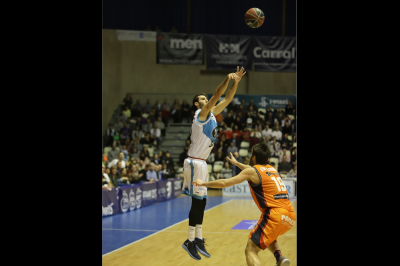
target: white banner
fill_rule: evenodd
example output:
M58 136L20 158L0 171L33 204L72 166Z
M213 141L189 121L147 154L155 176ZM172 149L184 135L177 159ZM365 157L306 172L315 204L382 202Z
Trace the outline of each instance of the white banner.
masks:
M235 196L251 197L251 194L249 186L247 181L243 181L245 182L228 187L222 189L222 196ZM295 198L295 184L296 178L282 178L282 180L286 187L289 195L289 198Z
M119 41L148 41L155 42L156 40L156 31L141 31L123 30L117 30L117 37Z

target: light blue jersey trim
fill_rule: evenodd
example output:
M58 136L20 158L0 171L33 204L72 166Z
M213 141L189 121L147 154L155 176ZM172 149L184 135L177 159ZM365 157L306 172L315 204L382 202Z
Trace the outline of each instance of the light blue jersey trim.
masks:
M210 117L206 117L208 118L204 121L201 121L199 118L199 116L197 116L197 122L201 123L205 123L208 122L208 121L212 116L213 115L212 110L209 116Z
M190 194L193 195L193 184L192 186L193 181L194 171L194 167L192 161L193 160L190 160L191 174L190 190Z

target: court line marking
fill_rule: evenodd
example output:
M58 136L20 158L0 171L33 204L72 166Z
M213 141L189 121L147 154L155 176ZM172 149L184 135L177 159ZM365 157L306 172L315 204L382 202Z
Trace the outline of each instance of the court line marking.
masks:
M142 238L124 246L107 253L101 256L103 257L114 252L124 248L128 246L138 242L156 234L168 229L169 228L174 226L178 224L189 220L188 219L187 217L186 219L176 223L170 226L156 232L146 237ZM235 199L232 199L225 202L215 206L205 211L206 212L215 208L223 205L224 204L228 203L234 200ZM186 230L185 232L187 232Z

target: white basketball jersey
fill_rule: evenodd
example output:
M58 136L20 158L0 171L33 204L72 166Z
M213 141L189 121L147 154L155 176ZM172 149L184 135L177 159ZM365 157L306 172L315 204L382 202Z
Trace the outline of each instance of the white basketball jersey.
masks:
M205 121L201 121L198 116L201 110L202 109L198 109L195 113L191 129L191 144L188 152L188 156L202 159L206 160L208 157L214 145L214 141L218 135L218 128L216 119L212 111L210 115Z

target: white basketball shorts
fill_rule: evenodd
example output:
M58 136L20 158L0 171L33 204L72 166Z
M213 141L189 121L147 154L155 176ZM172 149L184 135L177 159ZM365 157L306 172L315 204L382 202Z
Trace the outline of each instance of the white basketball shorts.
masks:
M184 162L183 172L184 174L184 180L183 184L182 193L183 194L194 197L194 198L199 199L207 198L207 187L198 187L196 184L192 186L192 182L198 179L202 180L204 182L208 182L209 177L207 165L206 161L190 158L186 158Z

